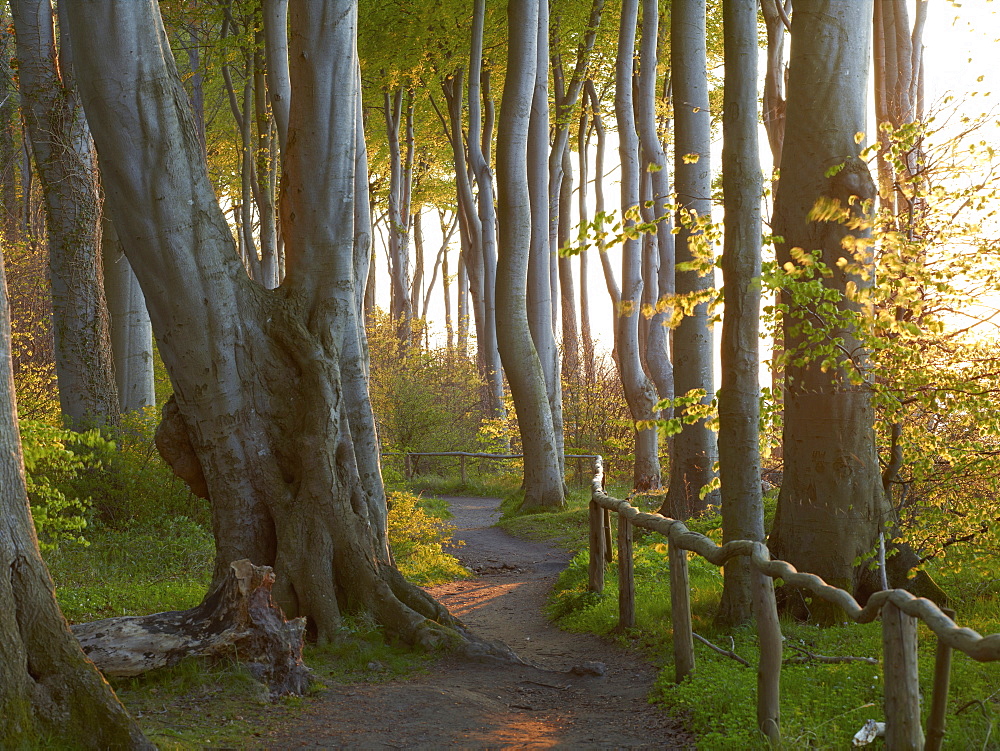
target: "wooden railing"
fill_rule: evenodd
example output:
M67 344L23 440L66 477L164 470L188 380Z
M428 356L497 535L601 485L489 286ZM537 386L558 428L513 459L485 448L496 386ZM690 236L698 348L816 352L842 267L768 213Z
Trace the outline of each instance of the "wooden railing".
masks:
M467 483L467 472L466 463L467 459L499 460L522 459L524 454L505 454L458 452L383 452L381 456L404 456L404 476L410 480L415 473L415 461L420 457L455 457L459 458L460 477L463 484ZM601 460L600 455L565 454L566 463L573 459L576 464L577 475L582 486L585 474L583 466L583 460Z
M946 702L949 684L951 651L956 648L979 662L1000 661L1000 634L983 636L968 628L961 628L933 602L900 589L883 590L872 595L863 608L847 591L826 584L819 576L799 572L787 562L773 559L764 543L742 540L716 545L710 538L689 530L682 522L655 514L641 512L626 501L612 498L603 491L603 461L598 457L591 486L589 590L603 591L605 562L610 559L610 512L618 513L619 615L621 627L635 626L632 527L637 526L660 533L668 540L675 676L678 683L694 669L694 657L687 552L693 551L719 567L735 556L750 557L753 611L757 626L760 655L757 674L757 727L776 744L780 739L779 684L782 661L782 639L772 579L781 579L785 584L808 590L813 595L838 606L856 623L868 623L882 617L885 731L887 749L940 749L944 734ZM926 747L920 720L916 619L922 620L938 637L932 705L928 721Z

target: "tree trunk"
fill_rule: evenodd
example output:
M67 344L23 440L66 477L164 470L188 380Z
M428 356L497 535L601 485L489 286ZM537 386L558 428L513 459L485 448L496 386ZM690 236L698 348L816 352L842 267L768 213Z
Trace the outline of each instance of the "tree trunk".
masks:
M110 748L153 749L92 663L87 660L57 606L52 581L40 556L28 504L20 442L15 411L8 301L2 258L0 254L0 573L0 725L0 738L6 748L64 747L102 749ZM17 14L28 10L23 3L14 7Z
M536 65L530 120L527 138L527 170L530 199L530 226L531 232L527 288L527 312L532 341L541 365L547 393L558 463L561 473L564 465L561 371L559 355L555 337L556 315L555 300L559 297L556 260L552 253L549 234L550 220L548 156L549 152L548 41L548 4L542 3L538 12L536 57L530 58ZM509 219L523 223L524 216Z
M623 260L621 301L617 309L616 335L617 362L625 395L634 422L655 420L654 407L657 400L653 385L647 377L640 362L639 325L643 289L642 270L642 239L629 235L627 230L635 225L639 208L639 143L636 130L632 96L635 38L638 13L638 0L623 0L617 52L615 105L619 136L619 150L622 169L621 189L626 237L622 248ZM657 428L653 427L637 428L635 432L635 457L633 486L641 490L660 487Z
M869 372L863 349L851 328L836 331L845 354L832 369L817 359L785 368L784 475L769 545L774 555L849 591L857 591L864 570L854 562L873 548L889 512L883 496L875 446ZM775 233L785 239L778 247L778 266L792 261L791 249L819 250L832 275L822 279L825 288L837 294L839 310L859 313L859 305L845 298L846 285L867 283L837 265L846 254L843 243L848 234L864 239L865 231L850 230L838 221L811 220L810 213L820 200L835 201L861 219L869 217L876 190L854 135L865 130L868 54L872 1L844 3L827 0L797 0L793 19L787 121L775 213ZM799 321L810 312L794 305L788 295L790 309L783 321L785 345L791 350L804 346ZM836 617L833 613L815 611L811 614L821 619Z
M588 279L588 254L585 240L581 237L581 246L579 250L580 288L580 328L585 382L589 384L595 383L595 353L590 314ZM589 222L588 191L588 155L590 139L589 119L586 106L582 106L579 120L578 143L580 186L578 196L578 206L580 226L585 228Z
M658 62L659 10L657 3L645 1L642 7L642 34L636 110L637 129L641 144L643 172L651 190L648 206L644 200L644 211L648 212L649 220L656 222L656 233L645 241L651 245L644 283L647 301L654 308L645 312L648 324L644 344L644 364L660 401L674 398L674 377L669 351L670 332L667 326L672 311L657 303L673 295L675 284L674 237L669 205L671 198L667 160L657 129L656 104L656 91ZM672 417L672 410L666 410L662 417Z
M706 0L677 0L671 7L671 54L675 117L675 180L678 208L678 230L675 241L677 265L707 260L696 257L711 252L711 246L699 248L701 231L694 222L711 217L711 177L709 159L711 133L707 73L706 30ZM669 492L661 512L683 519L719 502L717 491L701 494L716 476L713 467L718 457L716 438L704 419L683 423L681 432L673 438ZM685 315L673 333L674 385L676 397L681 398L697 390L704 391L703 403L709 403L715 395L713 367L713 335L706 302L695 305L691 315ZM699 270L679 270L676 274L677 295L698 295L706 293L714 286L714 271L710 266L703 276Z
M154 358L151 325L141 288L122 249L113 225L105 218L102 224L102 242L103 272L111 329L111 343L114 360L114 369L121 412L129 412L156 405L153 362Z
M462 627L435 600L406 582L392 564L387 542L385 498L379 468L378 446L367 390L368 365L361 316L363 288L370 258L366 166L361 123L360 80L356 50L357 4L349 0L301 3L290 9L291 101L282 222L286 238L287 276L279 290L266 290L247 279L232 245L232 236L211 187L155 1L109 0L98 4L69 4L70 29L80 44L77 61L84 103L104 165L108 209L145 294L163 358L175 388L176 414L203 475L212 506L216 548L215 584L226 576L230 562L243 559L274 567L276 600L290 617L306 616L310 629L322 643L335 637L344 612L370 618L404 640L429 646L454 642Z
M279 154L283 161L287 142L289 111L291 91L289 75L287 24L288 0L262 0L268 95L278 135Z
M387 91L383 93L383 107L389 151L390 179L388 198L388 247L390 286L390 317L396 327L398 338L405 347L410 344L412 309L410 301L409 254L410 220L409 203L410 180L412 163L412 147L408 143L406 163L402 157L400 146L400 131L403 115L403 91L400 86L392 95ZM407 140L412 143L410 128L412 127L412 95L407 96Z
M89 130L70 75L72 68L71 46L65 38L57 61L54 21L49 0L19 0L12 3L19 66L18 71L24 113L32 143L32 150L44 193L48 235L57 375L62 413L72 426L83 427L96 421L115 420L119 410L114 378L108 316L103 286L100 249L100 203L96 162Z
M724 542L740 539L764 542L764 528L760 470L759 431L759 339L761 251L761 200L763 192L757 133L757 0L724 0L724 42L725 72L723 114L723 187L725 218L725 237L722 264L725 303L721 342L721 388L719 394L719 454ZM729 560L724 568L724 588L716 622L729 628L752 619L751 568L745 556Z
M485 76L482 67L485 0L475 0L474 9L468 88L469 102L469 161L477 187L477 209L480 229L479 246L483 279L483 318L482 335L477 344L485 371L489 411L492 417L505 420L503 373L497 342L496 302L497 248L496 210L493 180L487 157L492 136L492 118L487 118L488 127L484 128L482 123L483 97L482 83Z
M498 343L517 414L524 456L524 506L529 508L560 507L564 504L563 481L560 459L561 444L557 442L543 368L534 344L528 317L529 254L539 212L532 209L533 197L529 190L529 123L533 118L532 105L539 55L539 4L530 0L512 0L508 4L509 47L506 78L499 119L497 148L498 210L499 243L496 298ZM541 215L541 233L547 242L547 216Z

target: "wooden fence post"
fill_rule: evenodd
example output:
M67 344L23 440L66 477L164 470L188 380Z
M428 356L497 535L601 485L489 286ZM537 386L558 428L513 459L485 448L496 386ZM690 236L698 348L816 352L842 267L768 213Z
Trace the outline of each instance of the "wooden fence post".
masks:
M942 746L946 725L947 703L950 679L952 648L939 637L937 643L932 704L927 723L927 732L926 751L938 751ZM948 608L942 608L942 612L950 618L954 619L955 611Z
M611 515L612 513L610 509L604 508L603 520L604 544L604 555L606 563L612 563L614 555L614 547L611 526Z
M758 633L760 652L757 677L757 717L758 727L776 748L780 743L780 679L782 660L782 639L772 578L750 565L752 599Z
M467 484L466 463L466 458L463 454L460 458L460 469L461 483L463 487Z
M604 576L605 556L604 547L605 541L604 528L604 509L592 500L589 506L589 551L590 555L588 572L589 576L588 589L592 592L602 592L604 587Z
M691 621L691 615L687 552L674 544L673 540L668 541L668 551L670 575L671 611L676 682L680 683L694 668L693 632Z
M410 456L407 452L404 456L404 476L407 480L411 479Z
M895 750L924 749L924 738L920 722L919 688L917 654L917 636L916 619L904 613L890 600L884 604L881 615L883 636L885 714L886 727L885 746Z
M618 531L619 611L619 629L632 628L635 624L635 590L633 564L633 526L623 515L618 514Z

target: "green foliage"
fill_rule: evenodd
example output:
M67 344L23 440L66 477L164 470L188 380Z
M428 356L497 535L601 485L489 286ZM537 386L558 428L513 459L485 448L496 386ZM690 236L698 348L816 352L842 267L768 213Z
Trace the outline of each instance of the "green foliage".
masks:
M926 124L909 124L896 131L884 125L882 144L898 189L874 223L859 221L848 208L830 200L813 209L813 220L841 224L854 231L873 229L873 241L847 236L842 258L824 263L819 252L796 248L782 268L770 264L764 275L766 286L783 291L781 303L768 311L786 319L785 350L776 364L780 369L818 362L824 373L872 392L882 466L887 466L897 451L902 465L892 478L893 502L902 517L904 537L929 558L960 542L984 551L996 547L1000 534L996 521L1000 516L1000 426L995 405L1000 389L999 363L993 342L983 337L1000 284L1000 268L995 264L997 241L983 228L995 219L998 189L993 148L972 136L983 124L967 119L963 138L940 141L931 117ZM827 284L835 276L840 284Z
M21 420L20 428L26 473L26 481L29 503L42 550L51 550L63 542L74 541L86 544L82 534L92 502L91 498L67 490L87 469L100 468L114 449L114 445L103 438L97 430L78 433L30 420Z
M482 382L477 373L474 362L441 349L424 349L418 346L404 347L399 343L395 327L387 314L377 310L368 332L371 363L370 393L380 437L385 451L467 451L477 443L483 419L481 406ZM414 340L420 342L420 326L414 321Z
M699 749L768 749L768 743L756 729L756 661L759 656L754 628L744 627L725 634L715 631L712 621L722 591L722 571L699 556L689 554L693 627L695 632L749 660L749 669L696 643L696 671L680 685L674 682L667 548L662 536L637 529L635 539L636 628L618 633L617 567L614 562L607 567L605 592L598 594L587 592L589 557L585 549L578 553L560 576L548 605L549 614L566 630L604 634L641 649L663 666L651 698L669 711L687 719L698 736ZM783 666L781 682L781 717L783 741L788 748L840 749L845 747L868 718L884 720L882 666L859 662L830 664L808 662ZM955 653L948 716L948 743L955 748L983 747L1000 727L1000 694L996 693L998 664L977 662ZM881 630L879 622L863 625L848 623L826 628L784 620L782 624L787 659L803 656L795 647L814 654L880 658ZM995 576L985 583L976 570L949 568L944 577L950 590L957 592L958 622L985 634L1000 631L1000 607L995 588ZM925 721L930 701L936 641L927 628L919 628L919 659ZM721 534L719 514L709 514L691 521L690 527L718 540ZM545 529L545 514L525 518ZM578 547L585 548L584 535L577 536Z
M407 492L393 492L388 494L388 529L390 545L397 567L410 580L423 585L430 585L465 577L469 575L455 557L444 552L444 546L454 545L451 538L455 528L428 510L433 509L439 514L447 512L437 503L429 503L425 505L421 498Z

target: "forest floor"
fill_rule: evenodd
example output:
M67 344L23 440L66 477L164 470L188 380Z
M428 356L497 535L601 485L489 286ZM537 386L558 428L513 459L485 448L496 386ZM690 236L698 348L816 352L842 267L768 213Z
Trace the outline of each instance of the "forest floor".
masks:
M477 577L428 589L479 636L509 644L527 665L445 659L433 663L427 673L403 681L333 685L317 704L264 737L265 748L574 748L689 748L695 740L680 723L647 702L657 671L646 660L598 637L561 631L547 620L542 610L555 578L568 561L567 553L551 545L517 538L493 526L499 516L499 499L452 497L450 501L459 546L453 551Z

